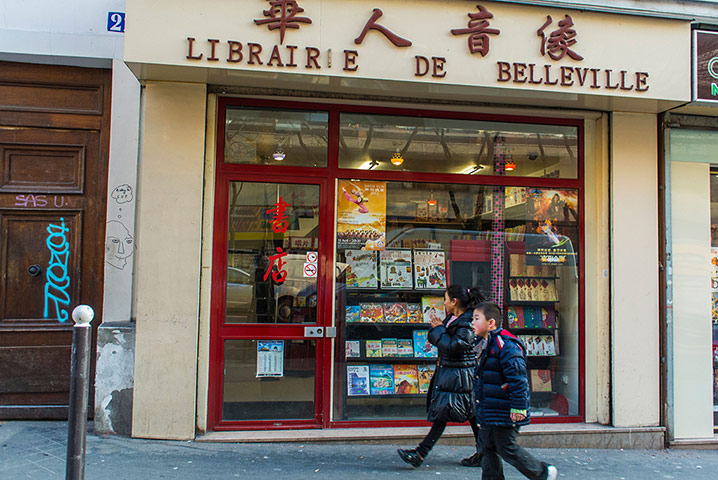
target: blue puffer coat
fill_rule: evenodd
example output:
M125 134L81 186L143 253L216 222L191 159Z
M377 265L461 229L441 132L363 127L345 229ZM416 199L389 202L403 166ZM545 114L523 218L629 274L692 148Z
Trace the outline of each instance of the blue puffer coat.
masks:
M448 327L442 325L432 328L428 334L428 341L438 348L439 360L432 382L431 396L428 407L428 421L433 422L439 420L462 423L474 416L474 405L473 375L476 362L475 352L472 347L475 335L471 327L472 317L472 312L466 312L450 322Z
M480 425L509 427L525 425L529 423L529 413L530 397L526 365L525 348L521 341L507 330L503 329L497 329L489 333L485 350L477 368L477 377L474 381L474 387L477 406L477 418ZM527 410L527 415L525 420L515 423L510 418L510 409Z

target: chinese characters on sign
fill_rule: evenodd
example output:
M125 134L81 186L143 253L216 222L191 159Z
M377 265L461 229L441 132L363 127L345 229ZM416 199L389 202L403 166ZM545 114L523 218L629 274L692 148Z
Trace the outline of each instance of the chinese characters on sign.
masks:
M255 19L254 22L257 25L263 25L267 24L269 30L280 29L280 44L283 44L286 30L287 28L296 29L300 28L299 23L306 23L311 24L312 20L307 17L296 17L297 14L304 12L304 9L299 6L296 0L276 0L270 2L270 9L263 11L264 16L270 18L260 19Z
M284 268L286 262L282 259L288 254L280 247L276 247L277 253L268 257L269 261L267 268L264 274L263 280L266 281L271 274L273 280L277 283L282 283L286 280L288 273ZM271 215L270 223L272 227L272 231L277 234L286 232L288 227L288 217L286 213L287 209L290 205L279 196L278 200L271 209L266 210L267 214Z
M542 19L537 17L533 32L540 38L535 54L563 64L496 61L497 83L555 86L559 88L576 87L607 90L645 92L649 90L649 72L602 68L581 67L565 64L566 61L583 61L584 57L574 49L578 36L574 19L568 14L554 25L552 15L547 15L541 26ZM187 59L191 61L224 62L235 65L244 63L249 66L263 66L281 69L303 68L307 70L332 69L332 49L328 48L324 51L318 47L284 44L287 32L313 23L309 16L300 16L305 11L298 0L268 0L269 8L261 11L266 18L254 19L254 24L279 33L279 43L269 46L256 42L243 42L232 39L225 40L226 46L217 38L208 38L203 47L197 46L195 37L187 37ZM494 19L494 14L478 3L477 11L467 13L469 20L466 27L451 29L449 33L456 37L466 36L469 55L478 54L477 61L489 56L492 37L495 43L502 32L499 28L492 28L491 23L496 21L511 22L511 18ZM400 36L385 26L384 11L376 7L356 38L349 36L342 41L366 47L363 42L371 29L380 33L394 46L400 48L416 48L410 40ZM425 55L422 51L413 58L414 77L446 78L448 73L446 57ZM356 72L360 69L359 50L344 49L339 55L340 61L334 64L344 72ZM389 23L399 21L405 29L409 23L395 15L388 14ZM432 32L421 31L422 38Z
M452 29L451 32L454 35L458 35L471 34L468 39L468 45L470 53L480 53L482 57L489 53L489 34L494 35L499 35L500 31L496 29L489 28L489 19L493 18L493 14L488 11L481 5L477 5L479 13L468 13L470 20L468 24L468 28L460 29Z
M553 21L549 14L546 21L541 28L537 31L537 35L542 38L540 52L543 57L547 50L549 55L553 60L561 60L566 54L571 58L575 60L582 60L584 58L569 48L576 43L576 31L570 27L574 26L572 18L566 14L564 20L558 21L559 29L553 31L547 40L544 31Z

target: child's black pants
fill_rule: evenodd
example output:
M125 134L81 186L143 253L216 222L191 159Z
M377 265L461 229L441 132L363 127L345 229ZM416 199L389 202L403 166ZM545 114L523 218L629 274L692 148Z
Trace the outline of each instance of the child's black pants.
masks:
M482 461L482 480L504 480L503 468L501 458L512 465L530 480L546 480L548 473L547 469L548 464L537 459L526 450L518 445L516 441L518 436L519 428L482 425L480 431L480 441L484 455Z

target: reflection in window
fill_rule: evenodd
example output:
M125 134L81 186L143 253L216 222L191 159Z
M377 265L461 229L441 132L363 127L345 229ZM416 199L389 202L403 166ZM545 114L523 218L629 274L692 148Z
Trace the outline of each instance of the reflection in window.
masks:
M339 166L343 168L473 175L501 175L546 178L578 178L578 140L576 127L506 123L481 121L343 113L340 118L340 137ZM498 153L503 160L499 165L496 161Z
M317 312L317 275L306 274L307 254L318 252L319 224L319 186L313 185L265 184L246 182L230 182L226 291L226 309L225 322L230 323L315 323Z

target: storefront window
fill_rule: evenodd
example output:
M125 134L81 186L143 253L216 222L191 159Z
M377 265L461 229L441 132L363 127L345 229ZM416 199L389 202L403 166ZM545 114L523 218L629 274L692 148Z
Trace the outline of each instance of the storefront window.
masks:
M324 112L312 112L270 109L231 108L226 109L224 162L228 163L288 166L325 167L327 163L327 146L328 114Z
M308 256L317 255L319 232L319 185L260 183L232 181L229 186L229 212L227 254L225 323L315 323L317 319L317 271L306 273L305 268Z
M712 354L713 376L713 417L714 425L718 427L718 167L711 167L710 178L711 216L711 252L712 274L711 283L712 297L711 301L712 323Z
M430 311L443 318L443 292L448 284L477 287L504 312L504 326L520 337L527 347L531 395L531 413L533 417L579 416L579 299L578 252L579 233L578 190L564 189L372 181L341 179L337 181L336 261L346 266L336 284L337 337L334 420L425 419L428 384L437 360L437 354L426 341Z
M343 113L340 117L339 167L344 168L375 170L402 171L471 175L498 175L549 178L578 178L578 140L576 127L551 126L466 120ZM499 152L504 160L499 166L494 160Z

